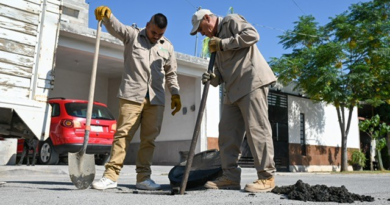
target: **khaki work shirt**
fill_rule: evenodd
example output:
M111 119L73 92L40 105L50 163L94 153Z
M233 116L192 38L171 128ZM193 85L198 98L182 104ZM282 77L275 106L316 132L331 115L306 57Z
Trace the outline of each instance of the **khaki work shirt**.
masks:
M218 28L216 36L222 39L221 42L223 51L218 51L216 55L214 72L218 77L211 81L212 86L217 86L222 83L225 82L226 95L223 103L233 103L254 90L263 86L268 85L276 81L275 75L255 44L260 38L256 29L241 16L237 14L230 14L223 18L218 16Z
M179 86L177 80L177 64L173 46L168 39L163 36L156 44L153 44L148 40L145 29L140 29L133 27L123 25L114 15L111 15L110 19L104 18L103 22L106 28L109 33L123 42L124 46L124 69L121 83L117 97L139 103L143 102L148 91L151 104L156 105L165 105L165 84L172 95L179 94Z

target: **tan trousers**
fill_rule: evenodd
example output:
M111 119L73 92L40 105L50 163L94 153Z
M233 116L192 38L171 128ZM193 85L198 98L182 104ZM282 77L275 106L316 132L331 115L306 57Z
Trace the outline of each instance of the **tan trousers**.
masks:
M236 182L240 182L241 178L241 170L238 166L237 162L241 144L246 132L247 141L254 159L254 164L258 174L258 179L267 179L274 175L276 171L274 160L274 152L272 136L272 130L268 118L268 103L267 99L269 88L267 86L255 90L232 104L224 104L221 119L219 126L219 144L223 174L225 176L232 181Z
M155 139L160 133L163 119L164 107L165 106L151 105L149 100L145 99L143 103L141 104L119 98L120 114L119 112L118 124L111 150L111 157L109 162L105 166L106 169L103 176L114 181L117 181L124 162L129 145L135 133L141 125L140 138L141 141L136 160L137 183L150 178L151 172L151 167L155 146Z

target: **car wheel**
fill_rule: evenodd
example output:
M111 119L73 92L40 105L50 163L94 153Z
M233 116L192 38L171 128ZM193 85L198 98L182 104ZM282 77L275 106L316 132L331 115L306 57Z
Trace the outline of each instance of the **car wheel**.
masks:
M110 154L98 154L95 158L95 164L98 165L104 165L109 162L110 158Z
M39 162L40 164L49 165L54 165L58 164L59 160L59 155L55 150L53 145L50 139L40 143L39 150Z

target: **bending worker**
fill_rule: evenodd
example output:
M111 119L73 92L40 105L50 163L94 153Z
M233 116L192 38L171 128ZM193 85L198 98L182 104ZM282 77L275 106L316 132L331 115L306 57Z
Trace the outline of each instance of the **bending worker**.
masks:
M151 178L151 167L155 146L155 139L160 134L164 111L165 97L165 84L171 94L171 108L175 110L171 113L174 115L181 109L181 103L179 93L179 87L177 79L177 64L174 52L173 46L168 39L163 36L166 30L168 22L166 17L160 13L153 15L144 29L139 29L135 27L126 26L116 19L109 8L105 6L96 7L95 14L97 20L102 20L106 28L109 33L123 42L124 46L124 67L121 83L117 97L119 98L119 111L118 126L114 138L111 151L111 157L109 162L105 164L105 170L102 178L92 184L92 188L98 189L117 188L117 181L125 159L127 150L136 131L141 127L140 134L140 145L136 160L136 188L141 189L152 190L161 189L160 185L155 183Z
M256 45L259 39L259 35L255 28L250 24L241 16L237 14L230 14L223 18L215 16L210 10L202 9L196 12L192 17L192 23L193 27L190 34L194 35L198 32L210 38L209 45L209 50L211 53L216 52L216 56L214 68L214 73L204 73L202 77L202 83L209 81L214 87L224 83L226 91L219 128L219 145L223 175L214 181L208 181L205 185L206 188L213 189L240 189L241 171L237 163L240 150L240 146L246 133L248 143L254 159L255 167L257 171L258 179L252 183L245 186L244 191L257 192L270 191L275 187L274 176L276 170L274 160L274 152L271 127L268 118L268 103L267 98L269 90L269 85L276 81L276 77L258 49Z

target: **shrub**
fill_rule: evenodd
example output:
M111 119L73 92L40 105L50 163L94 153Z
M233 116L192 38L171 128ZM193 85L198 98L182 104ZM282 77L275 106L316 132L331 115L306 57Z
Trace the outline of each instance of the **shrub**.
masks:
M352 152L351 157L350 163L353 165L356 164L361 166L364 167L366 159L366 157L364 153L359 150L356 150Z

